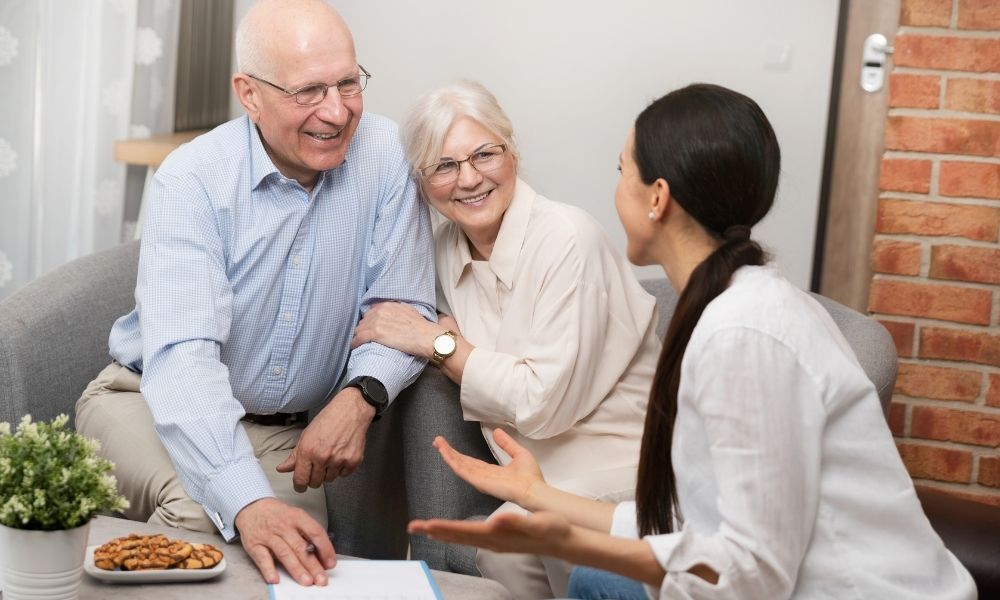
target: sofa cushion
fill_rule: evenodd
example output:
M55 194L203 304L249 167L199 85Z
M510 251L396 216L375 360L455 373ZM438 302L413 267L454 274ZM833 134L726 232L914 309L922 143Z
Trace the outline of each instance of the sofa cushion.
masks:
M108 335L115 320L133 308L139 245L136 241L75 260L39 278L0 303L0 421L15 422L29 412L35 420L47 420L61 413L69 414L73 423L75 402L89 381L109 362Z

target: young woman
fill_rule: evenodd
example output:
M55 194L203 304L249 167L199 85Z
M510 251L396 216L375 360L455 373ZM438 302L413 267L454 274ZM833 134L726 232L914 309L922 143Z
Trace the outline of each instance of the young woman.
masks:
M536 552L619 573L645 584L650 596L664 598L975 598L974 582L929 526L882 416L876 392L828 314L816 301L780 276L749 231L771 208L778 180L780 155L774 132L757 104L741 94L713 85L696 84L661 97L639 115L621 153L615 204L628 237L628 257L634 264L659 264L680 294L652 385L640 456L636 501L613 505L580 498L547 484L531 454L500 430L493 438L513 459L504 467L488 465L457 453L440 437L435 444L451 469L479 489L522 506L533 515L503 515L486 522L413 521L409 530L445 540L503 551ZM619 597L645 596L634 582L591 574L584 583L612 589Z
M498 426L534 453L551 480L562 488L590 498L617 501L633 499L646 402L661 344L656 335L655 301L642 287L595 219L581 209L544 198L517 176L519 163L511 123L494 96L479 83L460 81L431 92L417 102L402 128L406 152L419 177L423 198L447 220L435 234L435 258L441 296L438 309L448 314L440 323L430 323L405 303L383 303L368 311L356 330L355 344L372 341L430 360L460 387L460 410L466 420L481 422L488 443L501 464L510 459L489 433ZM570 567L563 562L526 555L515 557L483 551L475 558L482 575L500 581L520 600L564 595ZM522 508L509 502L497 511L525 513Z

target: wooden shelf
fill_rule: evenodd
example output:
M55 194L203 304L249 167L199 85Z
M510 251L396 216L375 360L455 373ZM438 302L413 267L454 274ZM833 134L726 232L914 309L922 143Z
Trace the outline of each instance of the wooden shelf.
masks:
M157 168L168 154L182 144L187 142L209 130L197 130L158 135L145 138L134 138L115 141L114 159L117 161L129 164Z

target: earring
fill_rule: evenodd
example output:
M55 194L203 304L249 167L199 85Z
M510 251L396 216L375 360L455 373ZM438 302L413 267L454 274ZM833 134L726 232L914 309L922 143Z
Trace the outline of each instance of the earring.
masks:
M653 210L649 211L648 216L649 220L651 221L655 220L656 215L655 214Z

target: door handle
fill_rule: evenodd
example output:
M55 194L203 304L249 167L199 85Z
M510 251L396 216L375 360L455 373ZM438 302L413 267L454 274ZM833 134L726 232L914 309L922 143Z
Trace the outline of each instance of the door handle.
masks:
M860 87L868 93L875 93L884 87L886 70L885 65L888 55L893 54L894 48L888 44L884 35L876 33L868 36L864 42L860 80Z

